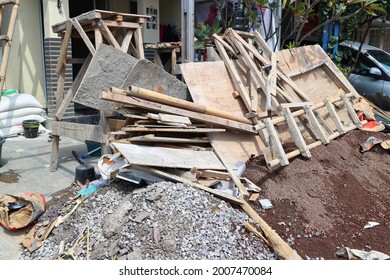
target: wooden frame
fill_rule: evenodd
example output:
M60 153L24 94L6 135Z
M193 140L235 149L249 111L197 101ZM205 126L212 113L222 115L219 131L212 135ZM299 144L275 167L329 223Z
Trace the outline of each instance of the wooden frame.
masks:
M63 117L66 110L74 96L86 72L94 54L99 45L105 42L115 48L127 53L129 52L140 60L144 58L143 44L141 32L142 24L149 17L141 15L128 14L99 10L93 10L55 25L51 29L61 37L61 47L56 70L58 78L56 97L56 106L55 121L52 122L52 138L53 136L50 171L54 171L58 169L59 136L65 136L82 141L89 140L102 143L102 150L105 154L108 149L108 145L107 141L109 133L108 123L104 112L100 112L100 121L98 125L94 125L71 123L60 122ZM72 38L81 38L87 47L90 53L88 57L84 60L82 66L71 87L63 98L65 79L65 69L67 63L79 63L79 61L66 57L69 42ZM117 41L124 34L122 42Z

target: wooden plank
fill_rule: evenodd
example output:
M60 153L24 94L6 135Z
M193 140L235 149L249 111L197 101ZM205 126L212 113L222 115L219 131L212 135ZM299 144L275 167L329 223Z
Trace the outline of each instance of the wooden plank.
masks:
M259 33L255 30L253 33L255 40L255 41L259 47L264 51L263 56L268 57L266 58L271 59L272 50L269 47L265 41Z
M53 172L57 170L58 169L59 157L59 143L60 139L59 135L54 135L52 132L52 147L51 154L50 167L50 171Z
M228 111L237 116L245 116L246 108L242 99L236 99L231 95L225 93L234 91L234 87L223 61L215 61L217 62L187 63L182 65L182 74L186 82L193 100L198 104L213 106L218 106L222 109ZM234 174L237 161L245 162L253 155L260 155L264 145L258 135L250 135L243 133L227 132L222 134L210 133L207 134L215 151L222 155L225 166Z
M272 96L276 97L277 87L277 60L276 55L277 54L273 53L271 55L271 69L269 74L270 80L270 88L271 92L270 92Z
M147 135L143 136L131 137L129 140L132 142L143 142L160 143L158 142L165 143L209 143L209 140L204 138L193 138L189 139L187 138L167 137L160 137L152 135Z
M87 47L92 55L94 55L96 50L89 38L83 29L79 22L76 18L72 18L74 19L71 19L73 25L76 29L80 35Z
M57 120L61 120L63 117L66 111L74 96L74 95L78 88L83 78L91 60L92 60L92 56L90 53L87 58L78 73L72 85L67 92L65 97L62 101L57 111L56 112L55 116Z
M114 143L113 144L127 160L131 164L146 166L163 167L180 168L191 169L195 167L199 169L208 169L225 170L225 168L213 151L199 151L182 149L166 148L151 146L128 144Z
M135 31L134 37L135 41L135 48L137 51L137 58L139 59L143 59L145 58L144 51L142 35L142 33L140 28L137 28Z
M336 125L337 129L340 133L345 133L344 126L341 121L334 107L334 106L330 100L331 99L327 99L325 103L330 115L332 119Z
M52 135L66 136L76 140L83 141L88 140L97 142L104 143L103 135L101 127L96 125L82 124L68 122L64 122L52 121Z
M159 120L165 122L172 122L181 123L185 124L190 125L192 124L189 118L188 117L178 116L169 114L165 114L162 113L158 114Z
M264 119L264 123L269 132L270 138L270 145L271 149L275 152L281 165L284 166L289 164L289 162L283 148L281 143L277 132L270 118ZM267 166L269 166L269 164L267 161Z
M229 173L219 171L211 170L201 170L200 173L199 177L208 178L214 178L222 180L231 180Z
M66 67L66 58L68 46L68 43L70 39L71 33L73 26L72 22L69 20L67 24L67 27L64 35L61 39L61 43L60 54L58 58L58 60L56 68L56 75L58 76L60 73L61 69Z
M217 133L226 132L226 129L218 128L156 128L136 127L125 127L121 130L128 132L158 132L179 133Z
M354 124L359 128L362 126L360 121L353 107L353 106L346 95L344 93L341 97L345 107L346 107L349 115Z
M318 140L319 138L323 144L328 144L329 142L327 139L326 133L324 131L316 117L310 106L305 106L304 109L306 113L306 118L308 119L313 131Z
M148 167L138 166L132 166L132 168L146 172L155 175L160 176L167 179L172 180L176 182L180 182L187 185L200 189L212 194L217 197L227 201L236 205L240 205L243 203L242 199L238 199L232 196L226 194L218 190L206 187L200 184L195 183L189 180L182 177L171 174L160 170Z
M129 49L130 45L134 32L135 31L130 29L126 31L125 37L124 37L121 45L121 49L122 51L127 53Z
M176 107L218 117L223 118L230 120L247 124L251 124L251 121L245 118L239 117L226 111L213 107L205 105L197 104L196 103L165 95L158 92L153 91L146 89L137 87L131 85L127 91L112 87L110 87L110 92L117 94L135 97Z
M195 112L166 105L145 100L138 98L134 98L117 94L106 92L102 92L101 97L104 100L106 100L133 105L142 108L152 110L157 112L172 113L183 116L186 116L192 119L206 123L217 125L235 130L243 131L249 133L256 133L251 125L240 123L235 121L213 116Z
M289 128L289 130L293 138L296 145L300 151L303 156L309 158L311 157L311 154L307 147L303 137L294 118L291 113L290 109L285 107L282 113L286 119L287 124Z
M103 42L103 36L100 30L101 29L96 28L94 29L95 43L95 48L98 49L98 48Z
M228 70L231 77L231 81L233 82L234 88L240 95L240 96L244 103L248 111L251 111L251 103L246 89L240 78L239 74L236 69L234 65L230 59L222 44L217 41L215 41L216 46L220 55L225 63L225 65Z
M99 20L98 23L99 28L102 33L102 34L106 39L109 43L109 44L117 49L121 50L121 46L120 46L115 38L111 32L109 28L108 28L103 20Z
M82 14L76 17L82 26L83 25L90 24L91 22L92 21L102 19L109 20L110 18L114 20L119 16L122 16L123 20L123 22L134 22L140 24L141 24L151 17L150 16L134 14L121 13L109 11L101 10L93 10ZM66 27L66 22L62 22L52 26L52 29L54 33L59 33L64 31Z
M297 252L290 247L259 215L247 202L246 202L241 205L242 208L253 221L261 228L272 247L286 260L297 260L301 259Z

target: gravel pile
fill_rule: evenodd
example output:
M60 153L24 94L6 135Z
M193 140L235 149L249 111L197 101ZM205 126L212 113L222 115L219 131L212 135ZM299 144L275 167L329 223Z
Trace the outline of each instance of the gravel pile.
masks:
M48 239L44 241L42 247L32 253L26 250L22 253L22 259L53 259L58 257L61 240L65 245L65 252L69 252L69 248L73 247L72 255L62 255L63 258L87 259L87 238L81 239L82 233L86 236L88 228L90 235L89 245L90 251L90 259L144 259L163 260L186 259L191 260L210 259L273 259L278 258L259 239L245 229L244 222L249 219L246 214L230 207L224 202L204 192L184 185L167 182L162 182L143 188L134 190L109 187L101 190L83 203L72 216L52 232ZM82 240L74 246L76 239Z

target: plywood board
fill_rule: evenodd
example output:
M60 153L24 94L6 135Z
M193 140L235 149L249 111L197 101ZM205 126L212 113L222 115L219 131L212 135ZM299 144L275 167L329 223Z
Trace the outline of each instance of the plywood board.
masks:
M222 61L209 62L187 63L181 65L182 74L188 87L191 96L195 103L211 106L227 111L238 116L245 116L246 108L241 99L235 99L232 94L234 90L233 86L226 68ZM226 132L219 135L216 133L208 133L209 140L213 142L213 146L219 153L223 155L225 160L231 168L235 169L235 164L239 161L246 162L252 155L256 156L260 155L264 145L259 136L244 133Z
M189 149L179 149L137 145L129 144L113 143L113 144L131 164L147 166L162 167L181 168L190 169L194 168L203 169L208 169L225 170L225 168L214 153L211 151L197 151Z
M281 68L286 74L295 73L297 70L307 68L308 65L318 64L322 62L326 62L333 71L338 78L348 89L348 91L352 93L357 97L359 96L356 91L346 78L319 45L311 45L288 50L288 49L277 52L277 56L278 64ZM310 98L316 95L316 91L310 92L304 91ZM314 83L318 81L313 79L312 82Z

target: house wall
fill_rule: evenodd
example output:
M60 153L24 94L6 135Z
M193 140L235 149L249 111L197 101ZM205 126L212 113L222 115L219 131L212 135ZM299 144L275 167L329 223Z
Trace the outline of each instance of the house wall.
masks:
M20 1L20 4L9 58L4 88L13 88L25 93L29 93L36 97L45 108L46 100L44 93L43 65L42 60L42 45L40 27L39 4L39 0L31 0L29 1ZM8 22L11 6L7 5L4 16L5 22ZM4 24L1 31L5 35L6 26Z
M67 0L63 0L62 3L62 8L60 9L57 8L57 0L43 0L43 6L44 28L44 36L45 38L52 37L58 37L56 33L53 33L52 29L52 25L65 21L69 16L69 5ZM37 2L37 0L33 0L32 2Z
M156 29L148 29L147 27L147 23L145 23L144 22L142 31L144 44L145 43L157 43L159 40L159 33L160 18L161 12L159 6L159 0L138 0L138 14L144 15L148 15L147 13L147 9L151 7L152 7L157 10L157 14L155 23L156 25Z

